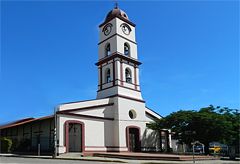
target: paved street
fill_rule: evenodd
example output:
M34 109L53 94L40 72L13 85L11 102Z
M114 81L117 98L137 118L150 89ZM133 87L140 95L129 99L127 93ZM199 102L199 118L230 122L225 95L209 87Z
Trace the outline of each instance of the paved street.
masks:
M102 162L88 161L73 160L69 160L53 159L46 159L30 158L26 158L10 157L0 157L0 164L102 164L106 163L106 162ZM108 164L117 164L119 163L111 162L107 162Z
M119 162L102 162L94 161L76 160L71 160L53 159L46 159L32 158L28 158L10 157L0 157L0 164L102 164L106 163L109 164L122 164ZM137 164L181 164L187 164L194 163L191 161L146 161L128 160L120 160L124 162L122 163ZM238 164L240 163L239 161L218 160L206 160L204 161L196 161L196 164Z

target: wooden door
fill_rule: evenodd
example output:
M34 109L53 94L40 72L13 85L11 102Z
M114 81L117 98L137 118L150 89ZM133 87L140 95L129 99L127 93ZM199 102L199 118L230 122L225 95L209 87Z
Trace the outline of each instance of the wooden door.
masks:
M82 128L81 124L75 123L69 123L69 130L68 128L69 132L69 152L82 152Z

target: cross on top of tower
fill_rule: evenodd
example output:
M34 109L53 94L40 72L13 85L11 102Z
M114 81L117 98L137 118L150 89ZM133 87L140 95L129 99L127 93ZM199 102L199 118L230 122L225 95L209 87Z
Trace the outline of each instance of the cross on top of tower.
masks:
M118 8L118 4L117 0L115 0L115 7L113 8L117 9Z

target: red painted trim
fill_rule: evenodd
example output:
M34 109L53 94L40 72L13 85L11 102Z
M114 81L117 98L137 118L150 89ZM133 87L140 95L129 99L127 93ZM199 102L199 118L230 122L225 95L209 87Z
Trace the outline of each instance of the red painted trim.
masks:
M104 152L105 153L110 151L104 151L94 150L96 151L92 150L94 151L85 151L83 154L83 156L93 156L94 154ZM116 151L115 150L111 150L111 152L112 152L121 152L116 150ZM127 151L120 151L123 152L129 152Z
M115 81L126 82L124 81L119 79L115 79ZM137 85L132 83L127 83L132 85L135 86L139 86L141 85ZM107 84L108 83L103 83L103 85ZM98 86L100 86L99 84Z
M91 153L98 152L107 152L107 150L87 150L83 153L87 153L90 152L88 153L93 152Z
M112 88L116 86L128 89L138 92L142 92L139 90L137 90L129 87L118 85L113 86L107 87L97 91L97 92L101 91ZM135 85L135 87L136 87L136 86Z
M126 148L128 147L124 147L114 146L85 146L85 148Z
M113 71L113 86L115 86L115 78L116 80L115 73L115 62L114 59L112 63Z
M131 125L132 126L127 126L126 129L126 145L128 149L128 152L130 152L130 146L129 148L130 143L129 139L130 141L129 136L129 129L132 128L138 129L139 137L139 144L138 142L139 146L141 152L141 132L140 127L135 126Z
M93 119L109 120L112 121L115 119L113 118L102 117L94 116L85 115L79 114L69 113L65 112L67 113L61 112L56 113L59 114L74 116L86 118Z
M123 86L123 72L122 59L120 62L120 78L121 82L120 85Z
M129 66L132 66L132 63L126 60L119 58L115 58L115 61L121 61L121 59L123 63ZM134 58L129 57L132 59ZM137 64L136 67L138 68ZM125 56L128 57L130 56ZM123 54L122 53L122 55L123 55Z
M111 106L115 104L113 103L108 103L110 104L97 105L85 107L72 109L67 109L60 111L59 111L56 113L61 112L71 112L80 110L84 110L88 109L97 108L108 106Z
M81 145L82 147L81 148L82 152L85 152L85 127L84 123L79 121L73 120L69 120L65 122L65 139L66 153L69 152L69 123L73 123L80 124L82 128L82 137L81 135L82 141L82 145Z
M134 65L134 80L135 88L137 91L137 78L136 67Z
M109 84L111 82L106 82L101 85L104 86L105 84ZM112 79L112 81L113 81L113 80ZM111 85L111 87L112 87L112 86Z

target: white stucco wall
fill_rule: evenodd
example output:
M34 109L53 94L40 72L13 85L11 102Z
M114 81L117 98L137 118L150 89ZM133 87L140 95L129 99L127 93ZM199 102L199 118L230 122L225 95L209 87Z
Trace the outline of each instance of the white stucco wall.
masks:
M118 18L116 18L117 28L116 30L118 34L123 36L130 40L133 40L131 41L136 42L135 33L135 27L134 27L131 25ZM129 35L124 34L121 28L121 24L124 23L128 24L131 29L131 31Z
M103 91L98 92L97 97L97 99L102 98L108 97L109 96L116 95L116 94L128 96L136 99L142 100L142 97L141 92L133 90L127 89L129 88L117 87L113 87L105 90L101 90Z
M130 57L137 59L137 46L135 36L135 27L134 27L127 23L123 21L118 18L116 18L108 22L112 24L112 29L109 35L105 36L103 30L104 26L102 26L99 30L99 47L98 51L99 56L99 60L104 58L105 57L105 48L107 43L110 43L111 51L111 53L118 52L124 54L124 43L128 43L130 47ZM129 35L124 34L122 30L121 25L124 23L128 24L131 29L131 31Z
M114 104L113 106L98 107L88 110L90 109L76 111L74 112L70 112L76 114L80 114L92 116L101 117L109 118L113 118L114 112L113 108Z
M112 103L109 98L102 98L104 99L99 99L93 100L83 101L70 103L59 105L59 106L58 110L61 111L67 110L70 109L82 108L101 105L106 105L110 103Z
M65 130L64 123L69 120L80 121L84 123L85 127L85 151L99 151L114 150L127 151L126 128L132 126L140 128L140 138L146 140L146 123L148 123L150 118L146 118L146 110L145 103L124 98L118 97L114 97L107 100L102 101L102 103L111 102L115 104L111 106L101 107L97 107L89 109L83 110L79 110L71 112L70 113L101 117L115 118L113 121L109 120L104 120L92 118L86 118L79 116L60 115L58 120L59 122L58 130L59 134L58 136L59 140L59 153L65 153L66 149L64 145L65 139ZM129 116L129 110L134 110L136 113L136 118L132 119ZM142 147L149 146L153 145L146 145L146 141L142 142ZM95 102L89 101L92 105L98 104L100 105L98 101ZM79 107L80 103L75 103L74 107ZM90 106L86 102L84 106ZM73 107L73 103L72 105L69 107ZM107 148L111 146L113 148Z
M110 34L106 36L105 35L103 31L104 26L100 27L99 30L99 42L101 42L108 38L109 37L110 37L114 34L116 33L116 28L117 30L116 25L117 27L116 19L114 19L108 22L109 23L113 24L112 25L112 29Z
M59 122L58 127L58 133L59 147L58 152L60 153L64 153L66 152L65 141L65 122L70 120L71 121L80 121L84 124L85 134L84 138L85 142L85 151L98 150L105 151L107 146L112 146L113 144L113 136L111 135L113 127L113 121L109 120L92 119L77 117L79 116L74 116L60 115L58 119Z
M116 36L117 40L117 52L121 52L119 53L124 54L124 43L127 43L129 45L130 49L130 57L136 59L138 59L137 52L137 44L125 39L126 38L122 38L121 36ZM126 37L125 35L124 37Z
M117 100L118 107L114 117L117 121L118 119L117 126L119 127L118 132L115 133L119 134L117 136L120 148L121 147L126 147L126 128L129 126L136 126L140 128L140 134L142 137L145 127L146 127L145 116L145 103L131 100L123 98L117 97L115 97L115 103ZM136 118L135 119L131 119L129 116L129 110L135 110L136 114Z
M115 52L117 52L117 36L115 36L105 41L100 44L99 44L98 48L99 60L104 58L105 56L106 58L105 49L106 46L109 42L110 44L110 52L111 54Z

